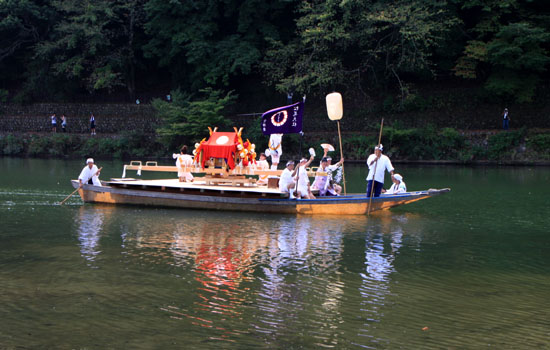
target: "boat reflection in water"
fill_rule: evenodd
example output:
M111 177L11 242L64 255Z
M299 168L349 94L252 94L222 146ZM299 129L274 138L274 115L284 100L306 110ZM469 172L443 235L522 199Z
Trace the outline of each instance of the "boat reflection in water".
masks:
M395 260L399 255L404 233L401 225L407 222L407 216L385 212L367 218L361 216L339 217L329 216L321 217L268 215L264 216L235 213L220 213L189 211L147 210L113 207L113 211L131 211L123 215L115 214L122 241L123 256L131 260L132 266L149 266L160 269L164 279L167 269L170 275L181 281L179 298L174 296L175 290L160 307L169 317L209 329L207 336L213 340L238 341L241 334L251 332L260 334L267 339L295 333L296 329L313 329L315 341L319 346L338 347L343 332L351 332L360 337L367 334L371 322L379 322L384 314L382 310L391 287L391 274L395 272ZM80 212L79 238L83 257L92 262L100 255L99 240L105 213L98 210L98 206L84 206Z
M88 267L96 268L95 260L101 252L99 245L105 213L101 208L95 208L88 206L81 206L77 213L77 217L78 227L77 231L81 256L86 260Z

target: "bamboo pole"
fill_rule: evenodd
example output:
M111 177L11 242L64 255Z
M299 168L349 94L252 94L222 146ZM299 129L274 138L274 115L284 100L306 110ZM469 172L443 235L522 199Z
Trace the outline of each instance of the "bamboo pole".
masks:
M376 163L375 165L372 182L371 190L368 208L367 215L368 216L370 215L372 198L374 193L375 179L376 172L378 163L378 159L374 162ZM378 142L377 146L379 147L381 143L381 138L382 134L383 126L384 119L382 117L380 129Z
M341 160L342 158L343 160L342 138L341 140L340 124L338 119L337 123L339 140L340 148ZM344 164L342 162L342 178L344 190L344 195L348 194L347 193L346 188L346 184L344 168Z
M63 205L65 201L66 201L77 192L80 188L80 186L76 189L63 200L58 204ZM86 183L94 176L102 170L102 166L101 168L99 168L97 172L89 178L88 179L88 180L84 182Z

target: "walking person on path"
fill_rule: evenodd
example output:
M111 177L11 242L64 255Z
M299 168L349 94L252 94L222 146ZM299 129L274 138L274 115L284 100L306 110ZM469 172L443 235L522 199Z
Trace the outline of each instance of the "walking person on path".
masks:
M57 120L56 115L57 114L53 113L50 118L51 120L52 132L56 133L57 129Z
M62 113L61 119L62 123L61 124L63 132L64 133L66 132L67 120L66 116L63 114Z
M509 109L505 108L502 115L503 117L503 130L508 130L509 128L509 122L510 118L509 115L508 110Z
M91 135L96 135L95 126L95 117L92 112L90 118L90 123Z

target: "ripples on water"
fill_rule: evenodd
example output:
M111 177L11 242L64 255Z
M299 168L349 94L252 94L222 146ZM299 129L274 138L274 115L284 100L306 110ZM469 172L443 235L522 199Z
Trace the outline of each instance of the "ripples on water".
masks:
M512 220L483 221L483 216L501 214L489 206L484 215L459 196L442 197L424 205L373 214L369 217L305 217L86 205L75 196L62 207L55 205L68 194L62 191L10 190L0 188L0 214L2 218L0 271L1 305L0 348L210 348L337 349L364 348L380 349L549 348L550 310L547 300L550 289L549 248L544 227L533 218L545 217L539 212L530 217L518 211L511 213Z

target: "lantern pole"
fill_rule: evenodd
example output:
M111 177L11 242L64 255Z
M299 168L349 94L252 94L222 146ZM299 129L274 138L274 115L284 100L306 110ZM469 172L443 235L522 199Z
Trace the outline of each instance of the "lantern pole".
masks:
M343 115L343 110L342 97L340 93L334 92L326 95L327 113L330 120L336 120L337 122L338 133L340 150L341 159L343 159L343 152L340 125L339 121ZM344 190L344 194L347 195L345 176L344 165L342 161L342 178Z

